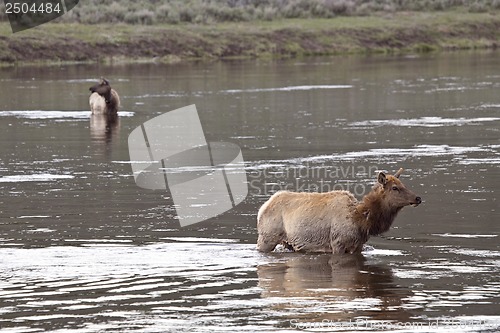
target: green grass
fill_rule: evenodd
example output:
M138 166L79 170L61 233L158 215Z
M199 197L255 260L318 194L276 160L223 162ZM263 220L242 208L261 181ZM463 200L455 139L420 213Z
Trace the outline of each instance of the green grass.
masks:
M190 24L157 24L152 26L119 24L99 24L93 25L70 23L51 23L14 34L7 23L0 23L0 62L19 63L43 61L67 62L82 61L176 61L180 59L206 58L291 57L295 56L370 53L431 52L452 49L495 48L500 40L500 12L472 13L462 10L435 12L400 12L389 14L380 14L364 17L354 16L329 19L285 19L270 21L238 22L225 22L208 25Z

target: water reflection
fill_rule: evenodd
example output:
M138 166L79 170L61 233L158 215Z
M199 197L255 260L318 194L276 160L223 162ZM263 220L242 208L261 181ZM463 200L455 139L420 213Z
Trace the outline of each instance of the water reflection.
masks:
M90 121L90 131L92 139L97 141L101 141L107 143L111 142L113 139L119 135L120 125L120 120L117 114L91 114Z
M402 310L403 299L409 296L410 290L397 290L392 271L387 265L371 262L362 255L311 255L287 254L284 261L261 265L257 267L259 285L263 290L261 297L276 300L273 311L289 313L289 319L295 321L311 321L315 322L330 321L354 321L361 316L368 316L375 320L389 320L406 321L410 318L410 314Z

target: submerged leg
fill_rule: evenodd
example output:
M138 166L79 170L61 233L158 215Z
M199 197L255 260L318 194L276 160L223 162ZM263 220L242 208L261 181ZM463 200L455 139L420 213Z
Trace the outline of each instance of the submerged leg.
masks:
M281 244L288 250L294 252L295 252L295 250L293 246L287 242L285 241L284 240Z
M267 239L266 240L264 236L259 235L257 243L257 250L261 252L269 252L273 251L276 246L279 242L280 241L275 241Z

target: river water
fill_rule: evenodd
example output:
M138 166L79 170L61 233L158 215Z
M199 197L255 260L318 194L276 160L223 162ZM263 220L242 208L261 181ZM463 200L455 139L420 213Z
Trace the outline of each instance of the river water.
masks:
M94 65L0 68L0 330L8 332L70 331L75 332L117 331L138 332L293 332L302 331L495 332L500 330L500 218L498 197L500 186L500 53L476 52L417 56L343 57L172 64ZM134 184L126 139L132 130L151 118L190 104L196 104L206 140L231 142L242 148L250 193L236 208L204 222L181 228L170 193L143 189ZM307 191L349 190L359 197L368 192L380 170L392 172L405 167L401 180L424 200L421 206L404 208L387 234L371 238L361 256L339 256L278 252L263 254L256 252L256 216L259 206L280 189ZM118 122L107 125L103 119L91 117L88 111L88 88L104 75L121 94L122 106Z

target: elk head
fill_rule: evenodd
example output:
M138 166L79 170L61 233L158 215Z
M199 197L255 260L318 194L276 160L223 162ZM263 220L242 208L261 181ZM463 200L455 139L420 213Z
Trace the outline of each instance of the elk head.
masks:
M93 92L97 93L103 97L104 97L106 103L109 103L111 99L111 87L109 83L110 82L103 78L101 78L100 82L97 84L89 88L92 94Z
M378 183L382 186L383 190L383 194L384 200L386 205L398 209L402 208L405 206L411 205L415 207L421 204L422 200L420 196L418 196L406 187L399 179L400 176L404 169L400 168L394 175L387 175L382 172L379 173L378 178Z

